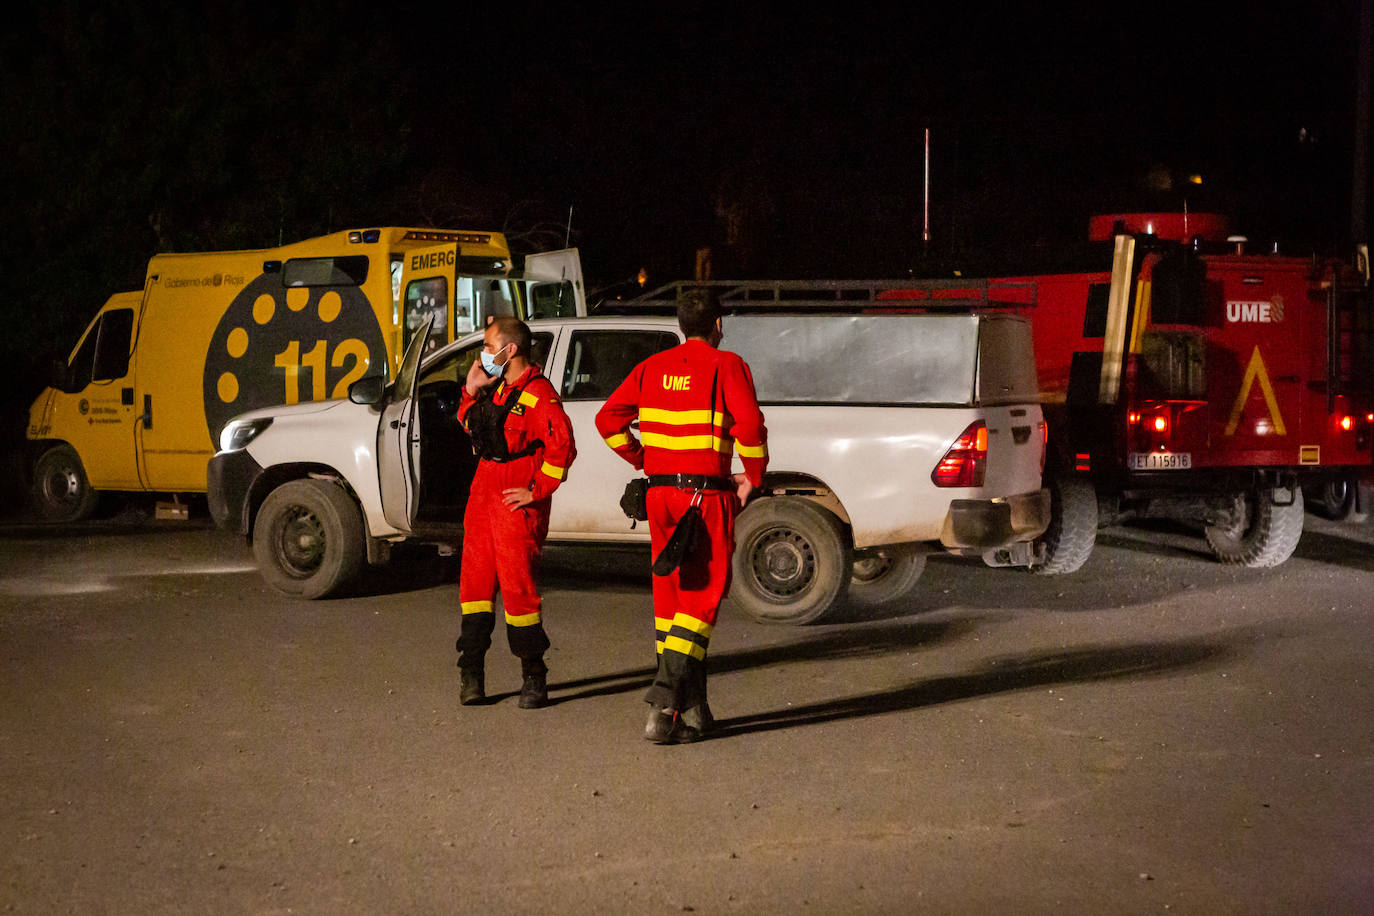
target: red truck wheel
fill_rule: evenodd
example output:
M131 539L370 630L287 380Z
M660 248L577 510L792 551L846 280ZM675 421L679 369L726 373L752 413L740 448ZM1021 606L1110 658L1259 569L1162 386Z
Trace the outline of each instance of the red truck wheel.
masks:
M1217 559L1224 564L1245 566L1251 568L1270 568L1285 562L1295 549L1303 531L1304 504L1301 488L1280 488L1248 492L1237 496L1235 506L1230 518L1205 527L1205 536Z
M1046 475L1045 480L1051 495L1051 521L1040 541L1044 549L1044 561L1031 567L1033 572L1043 575L1056 575L1076 572L1086 562L1094 547L1098 520L1098 498L1092 481L1079 477L1057 476Z

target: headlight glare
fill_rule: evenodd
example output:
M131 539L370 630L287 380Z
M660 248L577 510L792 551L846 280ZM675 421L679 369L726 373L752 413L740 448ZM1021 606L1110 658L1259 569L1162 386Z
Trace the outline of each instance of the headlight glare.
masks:
M272 423L272 418L260 418L251 420L234 420L227 424L223 429L220 436L220 445L221 451L235 451L245 447Z

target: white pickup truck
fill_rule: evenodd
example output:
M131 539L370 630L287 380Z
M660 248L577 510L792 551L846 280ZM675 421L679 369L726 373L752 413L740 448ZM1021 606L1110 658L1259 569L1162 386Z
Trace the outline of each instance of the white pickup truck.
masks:
M1022 319L965 313L934 315L763 315L726 317L723 347L742 354L752 367L769 434L768 478L737 520L731 604L757 620L798 624L816 620L848 598L871 604L896 599L913 588L932 549L985 558L1026 556L1049 519L1048 496L1040 481L1045 442L1028 326ZM229 421L209 467L209 501L216 523L247 535L265 580L287 595L317 599L341 590L369 563L385 562L392 543L406 539L456 546L475 460L466 434L454 418L461 384L483 344L478 332L422 357L427 327L413 339L393 382L368 377L353 384L348 399L256 410ZM632 528L618 500L634 471L600 441L592 419L608 395L641 359L682 341L674 319L655 317L609 317L533 321L533 357L560 392L578 443L578 456L553 500L549 541L648 542L647 526Z

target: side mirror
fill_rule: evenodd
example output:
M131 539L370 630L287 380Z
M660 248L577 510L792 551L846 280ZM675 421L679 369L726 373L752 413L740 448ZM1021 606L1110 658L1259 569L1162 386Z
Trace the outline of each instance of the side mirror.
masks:
M387 384L385 378L381 376L369 376L358 380L350 385L348 391L348 398L351 403L374 406L380 403L383 399Z
M49 364L48 385L57 390L66 392L70 386L71 376L68 364L60 358L53 358Z

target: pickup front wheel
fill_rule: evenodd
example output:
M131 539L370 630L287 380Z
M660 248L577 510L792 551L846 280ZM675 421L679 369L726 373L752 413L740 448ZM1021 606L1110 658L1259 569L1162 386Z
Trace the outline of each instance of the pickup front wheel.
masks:
M272 587L289 596L310 599L326 597L342 589L358 575L366 561L365 536L359 510L347 493L338 485L325 480L303 479L285 483L267 496L257 514L254 528L253 549L261 574Z
M735 529L736 549L732 560L733 580L730 600L746 614L758 622L798 625L815 622L843 601L852 575L852 549L837 517L806 499L782 496L761 499L748 506L737 519Z

